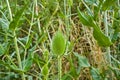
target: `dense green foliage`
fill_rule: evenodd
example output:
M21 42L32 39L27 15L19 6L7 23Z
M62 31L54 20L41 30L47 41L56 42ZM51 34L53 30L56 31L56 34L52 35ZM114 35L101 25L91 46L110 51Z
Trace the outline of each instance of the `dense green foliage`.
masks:
M0 80L119 80L120 78L120 0L0 0Z

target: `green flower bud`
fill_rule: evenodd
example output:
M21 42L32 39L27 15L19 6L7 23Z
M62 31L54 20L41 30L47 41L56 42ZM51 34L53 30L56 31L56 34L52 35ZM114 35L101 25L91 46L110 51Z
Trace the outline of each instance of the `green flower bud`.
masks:
M53 37L52 42L51 48L53 53L54 54L59 55L57 56L64 54L66 46L66 41L64 35L61 33L63 32L57 31Z

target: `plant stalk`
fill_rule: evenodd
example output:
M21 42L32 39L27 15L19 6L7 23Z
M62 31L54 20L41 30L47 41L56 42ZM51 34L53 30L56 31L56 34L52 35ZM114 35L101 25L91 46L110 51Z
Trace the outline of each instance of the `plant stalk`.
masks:
M38 15L38 5L37 0L35 0L35 4L36 10L35 10L37 17ZM41 30L39 17L38 16L37 20L39 33L41 33Z
M17 41L17 39L15 31L14 32L14 41L16 53L18 61L19 67L21 70L22 68L21 59L18 46ZM24 73L22 73L22 80L25 80Z
M63 80L61 79L62 77L62 67L61 58L62 57L58 56L58 80Z
M22 68L21 61L21 59L18 46L17 41L17 39L15 31L14 32L14 41L16 53L18 61L19 67Z
M106 35L109 39L109 31L107 18L107 11L105 11L104 14L104 20L105 32ZM107 60L108 64L108 66L111 66L111 60L110 51L110 47L107 47L106 50L106 55L105 56ZM112 76L112 72L110 71L108 72L111 74L109 74L111 77L110 76L109 80L112 80Z
M19 66L20 69L22 69L21 59L18 46L17 41L17 39L16 34L14 29L13 34L14 38L14 42L16 53ZM9 2L10 1L6 0L7 5L8 7L10 18L10 22L13 20L12 15L12 14ZM24 73L22 73L22 80L25 80Z
M105 32L106 36L110 37L109 36L108 23L107 18L107 11L105 11L104 14L104 20ZM111 62L110 51L110 47L107 47L106 49L107 55L107 59L110 66L111 66Z
M11 9L9 3L9 1L7 0L6 1L8 7L10 19L11 22L13 20L12 15Z

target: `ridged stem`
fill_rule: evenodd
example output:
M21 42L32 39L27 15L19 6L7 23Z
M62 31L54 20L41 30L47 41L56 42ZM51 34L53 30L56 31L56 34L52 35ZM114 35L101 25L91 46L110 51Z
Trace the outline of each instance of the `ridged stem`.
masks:
M58 56L58 80L62 80L62 67L61 58L62 57Z

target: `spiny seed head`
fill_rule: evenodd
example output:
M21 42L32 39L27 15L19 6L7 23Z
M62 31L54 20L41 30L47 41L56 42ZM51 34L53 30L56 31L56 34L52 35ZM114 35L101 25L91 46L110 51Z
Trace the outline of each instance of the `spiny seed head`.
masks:
M53 54L60 55L64 54L66 46L66 41L64 36L62 32L61 31L57 31L53 37L52 42L52 43L51 47Z

